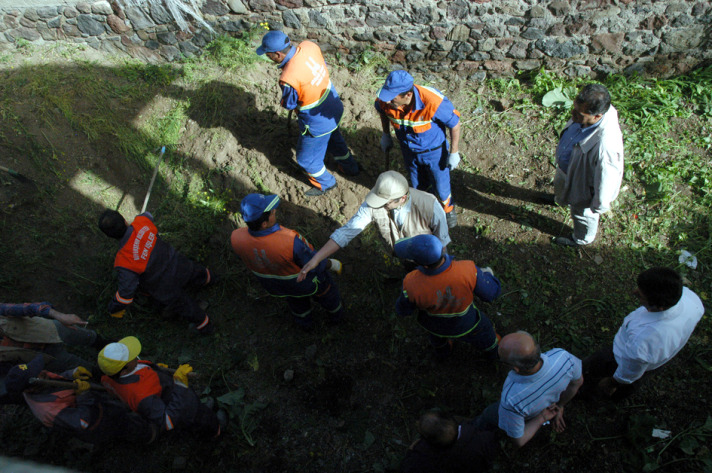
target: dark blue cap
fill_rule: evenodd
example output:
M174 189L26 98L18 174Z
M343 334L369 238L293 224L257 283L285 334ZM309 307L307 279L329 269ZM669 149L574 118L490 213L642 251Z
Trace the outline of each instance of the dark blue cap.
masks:
M20 393L26 389L29 383L30 378L37 377L44 367L44 359L41 354L36 356L33 360L25 364L21 364L13 366L8 373L5 379L5 387L8 393Z
M280 200L277 195L265 195L255 193L251 194L248 194L241 202L240 206L243 219L247 222L255 221L261 217L263 213L271 211L279 206Z
M398 70L390 73L385 82L378 95L378 99L384 102L389 102L398 95L409 91L413 88L414 80L412 76L407 72L403 70Z
M261 45L256 49L257 55L262 55L266 53L272 53L281 51L291 44L287 35L281 31L274 30L268 32L263 36Z
M418 264L426 266L431 265L438 262L442 256L442 251L443 247L441 241L435 236L431 234L424 234L402 239L397 241L394 247L395 254L398 258L410 260L414 261Z

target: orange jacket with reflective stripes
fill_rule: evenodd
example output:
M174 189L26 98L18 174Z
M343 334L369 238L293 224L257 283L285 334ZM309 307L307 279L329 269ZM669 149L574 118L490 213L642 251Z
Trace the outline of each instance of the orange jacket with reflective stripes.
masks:
M411 127L414 133L422 133L431 129L433 118L444 98L444 96L429 88L423 86L413 85L417 88L424 106L422 109L417 110L411 106L409 111L393 108L380 101L382 111L388 118L397 131L402 126ZM454 112L459 116L459 112Z
M293 252L294 238L298 237L313 250L313 247L296 231L281 226L279 230L264 236L256 237L250 234L248 228L244 227L234 230L231 236L231 244L233 249L248 267L257 275L294 276L300 272L301 268L294 260Z
M452 261L450 267L437 275L428 275L418 270L413 271L406 276L403 283L403 287L408 299L420 309L426 311L429 315L452 317L463 315L468 309L474 300L474 292L477 281L477 271L474 261Z
M304 110L318 106L328 96L330 87L330 80L328 71L320 49L314 42L304 41L297 46L296 52L283 68L280 78L280 83L287 84L296 90L299 97L299 109Z
M151 396L161 396L163 389L158 374L149 366L150 364L146 362L138 361L147 367L138 370L126 379L120 378L117 380L105 375L101 379L101 383L116 394L132 411L137 412L141 401Z
M148 217L140 215L134 219L130 226L134 228L130 237L123 246L117 253L114 263L114 267L121 267L134 272L139 275L144 272L148 263L151 254L156 245L158 231L156 226Z

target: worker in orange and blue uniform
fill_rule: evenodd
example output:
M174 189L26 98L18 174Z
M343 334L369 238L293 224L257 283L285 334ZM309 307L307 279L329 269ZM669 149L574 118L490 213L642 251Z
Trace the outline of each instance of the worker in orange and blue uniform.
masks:
M380 144L383 152L388 153L393 146L390 130L392 124L399 142L412 187L421 190L428 190L438 197L447 217L448 227L453 228L458 224L451 193L450 170L456 168L459 163L460 115L450 100L435 88L415 85L413 77L406 71L398 70L390 73L381 89L375 102L376 109L380 115L383 133ZM451 144L448 144L445 129L450 129Z
M114 262L118 278L118 289L109 305L110 314L116 318L122 318L127 307L132 303L137 290L145 291L162 306L165 313L172 316L180 316L191 322L191 326L201 334L211 334L215 328L196 300L184 292L189 287L199 288L214 282L214 275L206 268L194 262L178 252L170 245L160 238L152 216L149 212L142 213L129 225L119 212L108 209L100 216L99 227L107 236L119 240L120 247Z
M13 366L8 373L5 384L10 398L24 401L38 420L53 431L73 436L85 442L104 445L120 440L143 444L150 444L157 436L158 428L138 415L129 411L121 402L115 399L108 393L92 390L88 380L91 374L81 366L58 374L44 370L44 360L41 354L29 362ZM42 382L36 383L33 378L54 381L64 381L68 387L48 386Z
M341 274L342 265L338 260L330 259L323 261L300 282L296 282L301 269L315 254L313 246L296 231L280 226L277 222L276 211L281 199L276 195L249 194L241 201L241 213L248 226L234 230L231 236L231 245L235 252L258 279L264 288L271 296L285 298L296 324L307 331L313 327L311 299L317 301L330 315L330 322L336 323L341 321L344 311L337 285L327 270Z
M489 359L498 359L498 336L490 319L473 304L474 295L484 301L489 302L500 296L501 284L490 268L478 268L473 261L456 261L448 254L442 254L442 244L436 236L425 234L399 240L395 246L395 253L399 258L412 260L421 266L407 274L403 282L403 291L396 303L396 314L406 317L418 309L418 323L428 332L437 356L444 358L452 352L453 340L460 340L471 344Z
M314 187L305 193L308 197L321 196L336 186L336 178L325 168L324 159L327 152L332 155L342 173L349 176L359 175L359 167L339 130L339 126L343 113L343 105L337 92L330 80L328 70L319 46L309 41L302 42L296 47L292 45L287 35L280 31L270 31L264 35L261 46L257 48L257 55L265 54L282 70L279 80L279 84L282 91L281 106L289 110L296 110L299 124L300 134L296 150L298 163L309 176L309 181Z
M195 392L188 388L188 374L193 370L189 364L180 365L171 376L164 369L165 365L156 365L150 362L138 359L142 347L137 337L129 336L104 347L98 355L98 365L104 374L101 379L101 383L127 405L130 410L139 414L144 418L158 426L163 431L171 431L177 429L189 431L205 438L220 436L222 426L227 423L227 414L223 411L216 413L208 406L202 403Z

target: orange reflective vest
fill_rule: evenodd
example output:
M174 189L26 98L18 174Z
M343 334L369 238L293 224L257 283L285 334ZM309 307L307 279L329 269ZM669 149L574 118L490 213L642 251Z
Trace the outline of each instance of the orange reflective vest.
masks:
M442 94L436 90L425 86L413 85L417 89L424 105L422 109L416 111L415 107L409 107L409 110L399 109L395 109L378 100L381 109L388 118L397 131L402 126L411 127L414 133L422 133L430 130L433 118L444 98ZM459 116L459 111L454 112Z
M453 260L448 268L436 275L428 275L419 270L413 271L406 276L403 283L404 295L420 309L426 312L430 316L446 318L462 316L467 312L474 299L474 292L477 281L477 270L473 261L457 261Z
M320 49L314 42L304 41L297 46L295 54L283 68L280 78L280 84L287 84L296 90L298 97L299 111L316 107L325 101L329 94L331 85L328 71Z
M145 270L158 238L158 231L156 226L148 217L139 215L130 225L134 229L127 241L118 252L115 258L114 267L119 267L127 269L141 275Z
M132 411L137 412L140 402L151 396L160 396L162 392L162 388L158 374L149 366L134 372L130 377L132 378L131 382L122 382L122 377L117 380L105 375L101 379L101 383L108 389L116 394ZM147 365L149 364L139 360L139 365L143 364Z
M313 250L313 247L296 231L282 227L278 230L265 236L256 237L250 234L248 228L244 227L234 230L231 236L231 244L233 249L252 272L261 277L277 276L284 277L296 277L302 268L295 263L293 255L294 238L298 237Z

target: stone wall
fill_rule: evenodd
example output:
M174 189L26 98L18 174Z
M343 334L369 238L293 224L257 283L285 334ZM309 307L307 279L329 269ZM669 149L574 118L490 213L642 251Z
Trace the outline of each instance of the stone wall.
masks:
M364 51L373 50L383 53L393 62L407 68L440 72L449 70L471 79L511 74L515 71L535 70L542 66L574 76L592 76L621 71L637 71L663 76L684 72L699 63L712 61L712 6L708 0L559 0L547 1L525 0L400 0L206 0L201 12L218 33L232 35L259 28L260 23L267 22L271 29L281 29L297 40L308 38L317 41L325 51L338 54L345 61L357 60ZM0 6L0 42L7 46L20 40L32 42L65 41L81 43L109 52L121 51L149 60L174 60L199 53L211 38L207 31L194 27L188 33L177 30L165 8L159 6L123 8L117 3L102 0L97 2L22 8Z

